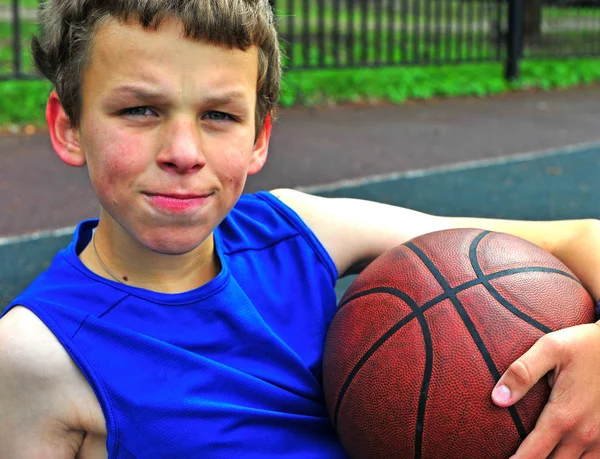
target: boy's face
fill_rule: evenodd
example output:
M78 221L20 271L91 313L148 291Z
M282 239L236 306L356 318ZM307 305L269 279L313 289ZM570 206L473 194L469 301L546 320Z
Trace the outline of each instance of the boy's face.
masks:
M258 63L257 50L230 50L181 37L182 27L177 19L169 19L156 31L143 29L136 23L122 24L113 20L101 26L96 33L90 63L83 76L81 120L75 135L89 169L92 184L103 208L101 226L112 225L113 236L128 234L148 248L161 253L177 254L190 252L204 240L228 213L241 194L247 175L260 171L266 157L270 129L265 129L256 142L254 128Z

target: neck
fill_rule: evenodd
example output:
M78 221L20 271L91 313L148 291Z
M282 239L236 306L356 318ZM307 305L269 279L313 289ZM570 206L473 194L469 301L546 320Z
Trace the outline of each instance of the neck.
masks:
M180 255L167 255L154 252L129 237L123 240L105 229L100 224L94 234L92 241L79 256L85 266L96 274L107 279L124 284L162 293L181 293L197 288L213 279L219 272L219 263L214 244L214 239L212 234L199 246L191 252Z

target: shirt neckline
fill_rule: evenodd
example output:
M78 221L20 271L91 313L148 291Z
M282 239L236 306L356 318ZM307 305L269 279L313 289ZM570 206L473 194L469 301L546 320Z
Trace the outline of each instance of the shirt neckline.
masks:
M98 218L81 221L76 228L71 242L65 252L66 259L71 265L85 276L108 287L152 302L164 304L181 305L196 302L210 296L225 286L230 277L229 267L224 255L221 227L216 227L213 233L216 253L220 264L220 270L215 278L195 289L180 293L163 293L123 284L100 276L93 272L82 263L78 255L90 242L94 230L98 224Z

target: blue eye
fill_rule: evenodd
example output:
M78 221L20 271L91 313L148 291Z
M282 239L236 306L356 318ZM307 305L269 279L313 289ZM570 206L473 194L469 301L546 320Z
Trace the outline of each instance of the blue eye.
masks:
M233 118L232 116L226 113L217 111L210 111L205 114L205 117L212 121L221 121L232 120Z
M139 117L153 116L155 114L154 112L150 107L146 106L141 106L139 107L134 107L123 110L122 113L128 115Z

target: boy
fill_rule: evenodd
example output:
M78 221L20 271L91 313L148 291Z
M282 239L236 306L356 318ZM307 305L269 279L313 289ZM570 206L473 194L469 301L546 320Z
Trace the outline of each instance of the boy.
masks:
M535 242L564 260L597 299L600 295L600 228L595 220L540 223L437 217L365 201L320 199L287 189L240 196L247 176L258 172L265 162L280 77L278 42L267 0L123 0L119 1L75 0L45 3L41 12L42 35L33 45L37 66L57 86L48 99L46 115L54 150L67 165L86 166L101 206L100 219L80 223L70 246L57 255L51 267L8 307L0 323L0 458L183 458L346 457L327 418L321 390L321 353L327 327L335 311L334 281L393 247L423 233L454 227L478 227L512 233ZM599 457L600 329L592 323L547 335L506 372L494 392L494 402L503 407L514 403L544 374L553 370L554 394L537 426L518 451L518 457Z

